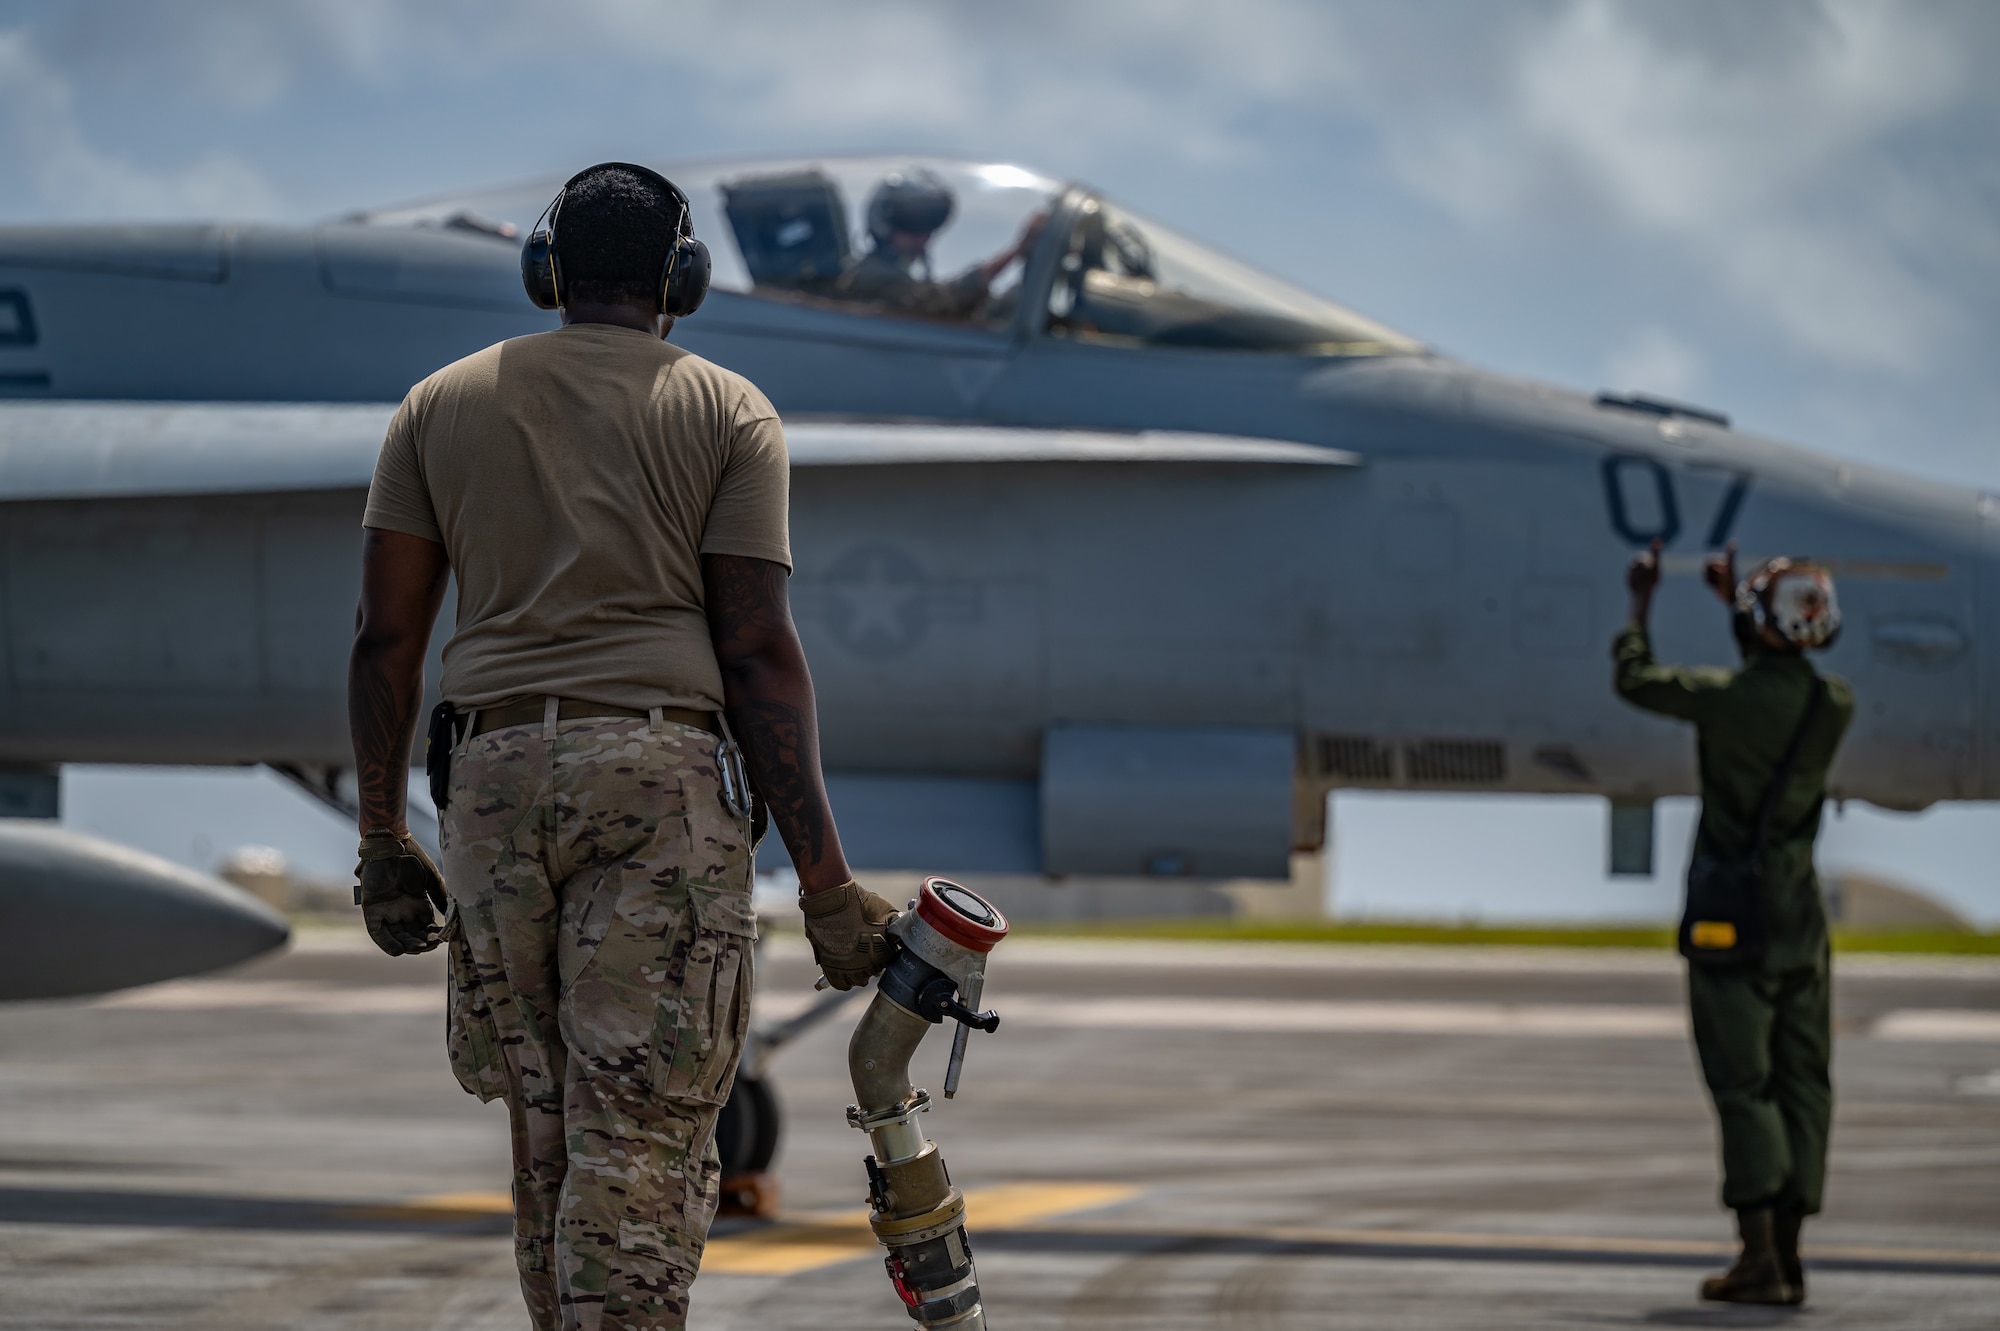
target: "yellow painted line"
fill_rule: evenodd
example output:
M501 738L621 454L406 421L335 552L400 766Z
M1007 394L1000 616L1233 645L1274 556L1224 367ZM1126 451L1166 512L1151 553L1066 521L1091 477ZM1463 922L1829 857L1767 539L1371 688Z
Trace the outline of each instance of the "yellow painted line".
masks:
M513 1203L510 1193L498 1191L468 1191L428 1195L411 1199L405 1205L413 1208L435 1210L469 1211L483 1214L490 1213L512 1214Z
M868 1226L866 1209L857 1209L796 1217L771 1227L709 1240L700 1267L705 1272L786 1276L883 1252ZM1060 1216L1116 1204L1137 1195L1140 1189L1129 1185L1081 1183L1018 1183L971 1190L967 1194L967 1223L976 1243L979 1229L1017 1228Z
M371 1219L426 1219L441 1220L474 1218L495 1215L512 1215L513 1209L510 1193L491 1191L468 1191L420 1196L398 1204L382 1206L343 1208L342 1214Z
M967 1194L967 1223L972 1230L1017 1228L1062 1215L1108 1207L1134 1198L1142 1190L1132 1185L1097 1183L1018 1183L977 1189Z
M1500 1233L1283 1227L1251 1228L1137 1227L1085 1222L1049 1227L1057 1232L1090 1235L1148 1233L1171 1237L1422 1248L1503 1249L1534 1251L1733 1257L1737 1250L1735 1244L1719 1241L1602 1237ZM1810 1259L1966 1264L2000 1266L2000 1251L1808 1244L1806 1255Z
M857 1211L852 1223L782 1223L769 1228L710 1239L705 1248L700 1266L702 1273L787 1275L853 1260L874 1251L881 1251L866 1223L865 1211Z
M1171 1237L1389 1247L1483 1249L1729 1258L1736 1245L1721 1241L1475 1232L1292 1227L1214 1228L1133 1225L1083 1221L1051 1226L1043 1222L1128 1201L1142 1190L1130 1185L1098 1183L1017 1183L975 1189L967 1194L967 1222L976 1237L979 1230L1037 1228L1082 1236L1150 1234ZM775 1225L714 1239L708 1244L701 1269L734 1274L786 1275L853 1260L881 1250L868 1226L865 1207L846 1210L796 1214ZM470 1191L420 1196L394 1206L348 1208L344 1214L374 1218L454 1219L512 1214L511 1197L504 1192ZM1807 1256L1836 1260L2000 1266L2000 1251L1813 1244Z

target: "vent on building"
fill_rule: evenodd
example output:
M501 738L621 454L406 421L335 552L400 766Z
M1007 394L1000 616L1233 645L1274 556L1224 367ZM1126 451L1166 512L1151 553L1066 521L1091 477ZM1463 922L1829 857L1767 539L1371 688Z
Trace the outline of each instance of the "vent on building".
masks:
M1323 735L1317 738L1318 771L1321 777L1353 782L1390 782L1393 778L1393 750L1369 737Z
M1405 770L1410 781L1417 784L1466 785L1498 784L1505 779L1505 747L1500 742L1469 740L1427 740L1407 744L1404 749Z

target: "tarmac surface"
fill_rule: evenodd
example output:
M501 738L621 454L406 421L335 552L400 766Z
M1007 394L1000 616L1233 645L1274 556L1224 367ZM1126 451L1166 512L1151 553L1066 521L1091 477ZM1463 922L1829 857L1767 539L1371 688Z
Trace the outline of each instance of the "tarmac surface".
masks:
M1990 1328L2000 1323L2000 962L1849 957L1837 965L1836 1121L1828 1213L1807 1228L1811 1300L1804 1312L1701 1306L1694 1286L1728 1254L1728 1217L1717 1208L1713 1130L1685 1034L1677 961L1654 953L1394 947L1086 943L1013 939L995 955L986 997L1005 1019L999 1034L975 1037L960 1098L938 1104L926 1124L966 1191L990 1326L1006 1331L1070 1328L1337 1328L1715 1326ZM289 1329L323 1331L525 1331L507 1237L504 1113L460 1093L443 1059L441 963L376 956L358 934L328 931L241 971L79 1002L10 1005L0 1016L0 1328ZM693 1297L698 1331L908 1327L860 1215L863 1139L845 1124L844 1046L858 1003L777 1056L773 1069L787 1115L781 1220L720 1225ZM779 937L767 948L759 1002L768 1020L803 1007L813 974L799 942ZM940 1084L947 1040L934 1036L919 1054L919 1084Z

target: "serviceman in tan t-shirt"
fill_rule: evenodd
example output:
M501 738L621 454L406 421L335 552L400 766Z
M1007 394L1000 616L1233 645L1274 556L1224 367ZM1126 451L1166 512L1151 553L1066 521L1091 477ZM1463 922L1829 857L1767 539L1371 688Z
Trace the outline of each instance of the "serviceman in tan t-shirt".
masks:
M865 983L893 954L883 929L894 908L852 881L823 791L811 681L788 611L788 461L776 411L747 380L664 342L675 316L698 305L707 270L679 190L647 169L612 162L580 173L553 204L547 261L531 238L523 278L553 287L564 326L485 349L417 384L391 422L364 515L363 591L349 687L363 830L357 892L371 936L391 956L450 944L450 1055L466 1090L506 1102L512 1123L517 1266L537 1331L680 1327L719 1191L714 1129L747 1034L752 982L753 788L794 858L814 956L838 988ZM404 798L426 648L450 573L458 579L457 621L441 679L451 769L441 816L443 879L408 835Z

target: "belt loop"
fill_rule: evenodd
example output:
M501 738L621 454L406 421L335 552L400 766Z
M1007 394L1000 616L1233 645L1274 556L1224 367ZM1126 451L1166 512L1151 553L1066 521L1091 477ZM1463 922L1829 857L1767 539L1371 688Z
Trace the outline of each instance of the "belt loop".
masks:
M460 757L469 755L473 740L478 731L479 711L476 710L461 714L463 725L463 731L457 746L457 752Z
M653 706L648 710L649 732L655 735L662 733L664 723L663 706Z
M558 712L561 699L556 695L548 695L545 699L543 722L545 740L552 743L557 739Z

